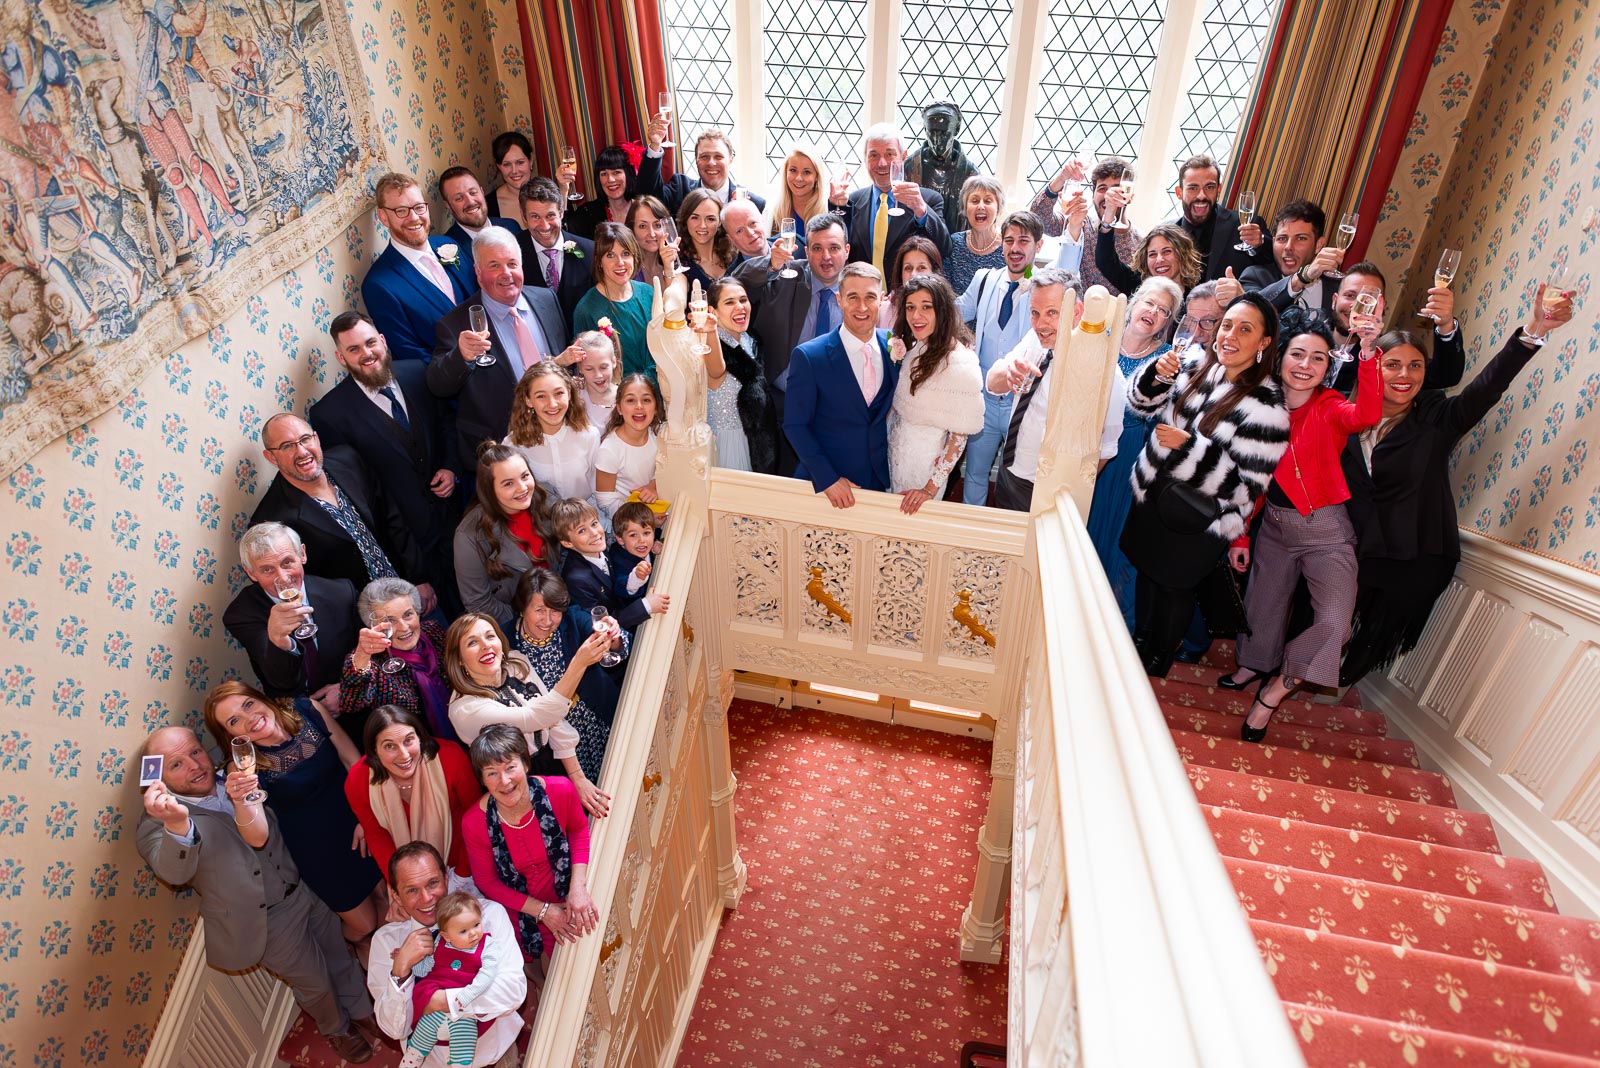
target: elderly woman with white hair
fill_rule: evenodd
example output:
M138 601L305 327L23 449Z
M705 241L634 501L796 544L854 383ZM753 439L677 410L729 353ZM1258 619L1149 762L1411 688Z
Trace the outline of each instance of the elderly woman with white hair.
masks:
M944 261L944 273L957 294L964 293L979 269L1005 267L1005 258L1001 246L1000 220L1004 217L1005 197L1003 188L997 179L988 175L972 175L965 180L961 192L961 202L968 229L950 235L950 251Z
M450 684L444 671L443 628L434 620L422 618L420 595L412 584L400 578L384 578L368 583L357 599L357 612L363 624L354 649L344 659L340 682L340 703L346 715L365 719L371 710L388 704L416 713L435 738L456 742L457 738L449 719Z

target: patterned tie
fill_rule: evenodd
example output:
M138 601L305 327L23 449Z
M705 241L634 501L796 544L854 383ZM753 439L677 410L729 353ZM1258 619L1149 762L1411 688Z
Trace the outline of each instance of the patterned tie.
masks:
M424 273L428 275L435 285L450 302L453 306L457 301L454 288L443 266L431 252L421 258L424 268Z
M513 361L517 378L520 379L525 368L543 359L531 332L519 310L513 309L511 316L514 335L516 339L519 352L521 366L516 366L517 361Z
M870 406L873 402L878 391L877 372L877 347L875 337L863 346L863 372L861 386L865 402Z
M409 434L411 429L407 414L391 385L385 385L378 392L389 401L392 417L402 430Z
M1047 350L1039 363L1039 377L1035 379L1027 392L1018 397L1014 407L1003 446L1001 460L1001 470L1008 470L1014 462L1017 446L1017 440L1023 417L1037 392L1038 387L1053 358L1053 350Z
M553 290L558 288L560 279L560 260L561 252L560 248L554 248L543 250L547 260L546 275L549 287Z
M1007 289L1003 298L999 314L998 323L1002 330L1007 326L1014 313L1014 295L1020 283L1013 281L1007 283Z
M888 194L881 191L878 195L878 205L873 224L872 239L872 264L882 273L885 269L884 263L889 222L888 207Z
M834 295L831 289L825 288L818 292L818 301L814 324L814 331L812 337L823 336L832 329L831 323Z

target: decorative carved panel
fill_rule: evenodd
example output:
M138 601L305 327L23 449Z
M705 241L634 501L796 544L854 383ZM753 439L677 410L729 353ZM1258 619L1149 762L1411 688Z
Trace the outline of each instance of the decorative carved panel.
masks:
M727 520L733 546L734 617L737 621L782 627L782 530L775 521L734 515Z
M966 678L822 652L809 648L776 647L757 642L740 641L735 646L734 654L739 667L793 679L825 681L850 680L850 685L879 693L905 696L981 711L986 709L991 686L987 679Z
M1472 591L1458 579L1453 579L1437 604L1416 646L1397 663L1391 673L1392 679L1414 694L1420 693L1454 632L1462 611L1470 599Z
M1566 637L1561 629L1536 616L1526 616L1499 657L1492 677L1486 680L1458 734L1488 756L1491 762L1499 762L1515 747L1529 727L1536 706L1529 703L1533 696L1547 691L1547 679L1552 663Z
M1467 686L1475 671L1479 669L1489 654L1490 640L1511 608L1506 600L1480 591L1469 605L1459 628L1450 641L1442 663L1418 701L1421 705L1448 723L1455 724L1467 708Z
M1548 792L1555 780L1570 764L1573 752L1593 751L1594 711L1600 707L1600 649L1590 643L1555 686L1543 716L1531 726L1522 744L1506 765L1505 772L1542 800L1548 800Z
M951 616L951 610L956 606L961 590L971 591L970 603L979 623L997 638L1010 560L994 554L956 549L950 555L949 579L944 602L939 609L944 620L943 654L986 663L993 661L995 649Z
M853 588L856 563L854 536L846 531L827 528L806 528L802 534L801 581L806 584L813 579L813 569L820 568L823 588L847 612L856 617ZM801 630L849 638L853 627L831 613L815 597L808 595L803 602Z
M874 542L871 603L873 608L870 640L873 645L920 651L924 638L924 618L927 611L930 550L927 544L896 539L881 539Z

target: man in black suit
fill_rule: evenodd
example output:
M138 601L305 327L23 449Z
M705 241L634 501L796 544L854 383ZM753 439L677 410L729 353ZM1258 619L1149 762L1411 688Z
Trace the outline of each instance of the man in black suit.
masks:
M1306 199L1294 199L1280 208L1273 222L1272 263L1260 263L1246 269L1236 282L1229 276L1218 281L1218 298L1225 304L1238 294L1237 290L1258 291L1268 298L1280 313L1295 305L1323 312L1324 316L1331 316L1336 279L1324 279L1324 274L1337 268L1343 255L1339 249L1327 245L1324 240L1326 217L1321 207Z
M1447 287L1436 286L1427 290L1428 298L1422 311L1435 319L1432 354L1427 363L1423 389L1447 389L1459 384L1464 374L1465 364L1463 332L1454 314L1454 293ZM1330 307L1331 325L1338 345L1355 344L1368 349L1377 336L1360 337L1352 330L1351 315L1357 294L1364 288L1375 289L1379 295L1377 315L1381 323L1387 316L1385 293L1387 285L1386 279L1376 264L1364 260L1348 268L1339 282ZM1333 386L1348 395L1356 387L1357 363L1351 360L1342 363Z
M841 274L851 255L843 218L827 211L812 218L807 225L806 262L790 262L787 252L775 244L770 255L742 266L736 276L745 285L752 305L749 331L758 343L776 419L779 473L792 472L799 460L782 431L789 362L792 352L799 345L836 328L842 321L837 297ZM792 267L796 272L795 278L784 278L783 270Z
M513 394L525 368L567 350L569 333L555 295L548 289L524 284L522 256L517 239L505 228L489 227L474 239L476 273L482 292L448 312L437 324L434 352L427 371L427 386L436 397L458 398L456 423L463 473L475 469L477 447L485 440L500 442L508 431ZM488 329L482 333L471 330L469 308L480 304L486 312ZM496 358L492 365L478 366L475 359L486 351Z
M763 197L738 184L731 175L731 165L736 153L726 134L718 128L709 127L701 131L694 143L694 159L698 177L679 172L663 183L661 175L664 156L663 144L669 128L666 121L656 112L648 122L646 152L639 165L637 188L639 194L657 196L675 216L684 198L694 189L706 187L724 206L739 198L750 199L762 213L767 204Z
M899 247L909 236L918 235L931 239L945 257L949 251L949 233L943 217L944 200L940 193L912 182L901 182L891 187L891 167L896 162L903 162L905 153L901 136L894 124L880 123L869 127L864 136L865 167L871 184L848 194L850 261L873 263L886 278L892 272ZM889 214L896 207L904 210L902 215Z
M344 658L354 649L360 625L356 615L357 589L347 580L322 578L305 573L306 549L294 529L274 521L251 526L240 540L240 561L252 584L241 590L224 612L224 628L244 649L265 693L271 697L310 696L339 713L339 682ZM293 632L310 621L317 632L298 641ZM284 599L279 590L299 590L298 598Z
M317 434L306 421L285 412L270 417L262 426L263 457L279 471L252 513L251 524L275 521L295 529L304 544L315 575L332 579L347 579L358 591L375 578L398 575L417 585L426 614L438 603L422 557L400 512L353 449L343 445L324 450Z
M460 514L455 493L460 466L454 416L447 405L437 400L426 387L426 369L417 360L395 364L371 320L357 311L337 315L329 327L336 358L348 374L309 409L308 420L325 448L348 446L359 455L401 513L430 570L432 583L446 615L452 618L461 610L455 591L452 545L453 531Z
M470 277L474 271L471 249L471 239L487 225L502 226L516 233L522 229L515 220L489 215L486 198L478 180L471 170L462 166L451 166L440 175L437 185L438 194L452 215L454 223L443 235L457 245L463 271Z
M1176 191L1181 207L1180 214L1173 220L1185 230L1195 242L1203 264L1202 280L1225 278L1231 266L1236 278L1253 265L1267 262L1268 256L1262 218L1258 215L1242 221L1238 213L1215 202L1222 189L1219 165L1209 155L1198 155L1187 160L1181 165ZM1242 241L1252 247L1246 253L1233 247Z
M579 301L593 286L594 242L564 231L562 224L566 201L557 185L546 177L533 177L522 187L521 201L528 229L518 234L525 285L550 289L555 293L567 331L571 332L574 310Z

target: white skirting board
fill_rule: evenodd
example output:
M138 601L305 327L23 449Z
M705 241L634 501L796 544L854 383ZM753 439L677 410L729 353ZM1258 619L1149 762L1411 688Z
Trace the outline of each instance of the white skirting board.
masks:
M1392 719L1397 732L1415 743L1422 761L1450 777L1459 805L1491 816L1505 853L1542 863L1561 912L1600 919L1600 577L1462 530L1463 559L1415 649L1382 678L1370 677L1359 685L1363 696Z

